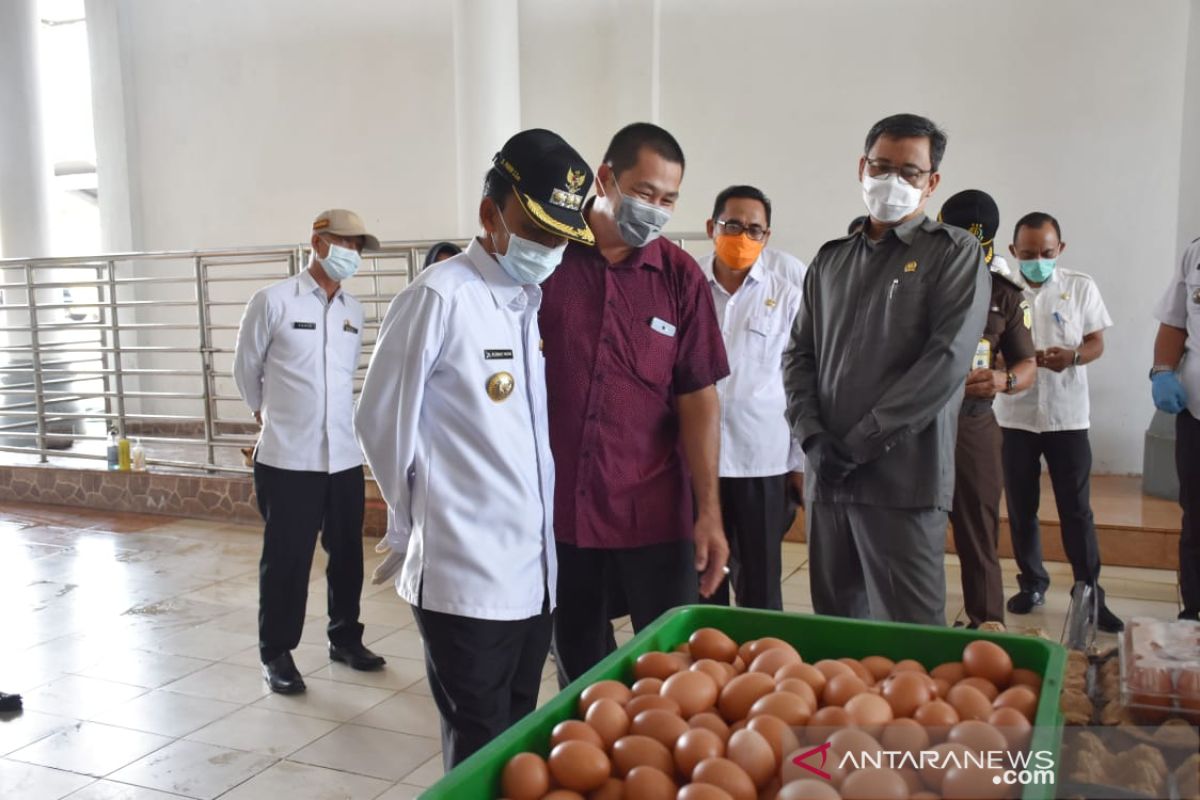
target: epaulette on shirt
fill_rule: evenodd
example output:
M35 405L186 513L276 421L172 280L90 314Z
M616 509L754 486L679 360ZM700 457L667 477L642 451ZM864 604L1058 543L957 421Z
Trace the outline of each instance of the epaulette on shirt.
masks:
M1018 292L1023 292L1023 288L1009 277L994 271L990 271L994 282L999 281L1002 285L1005 284L1009 287Z
M838 246L848 242L861 235L861 229L841 237L830 240L821 245L817 251L818 255L825 250Z

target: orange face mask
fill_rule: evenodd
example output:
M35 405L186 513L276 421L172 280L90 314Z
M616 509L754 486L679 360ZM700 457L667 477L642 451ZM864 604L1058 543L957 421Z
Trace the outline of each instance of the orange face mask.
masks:
M731 269L741 271L750 268L758 258L764 248L765 242L752 240L743 233L735 236L721 234L715 238L715 252L720 261Z

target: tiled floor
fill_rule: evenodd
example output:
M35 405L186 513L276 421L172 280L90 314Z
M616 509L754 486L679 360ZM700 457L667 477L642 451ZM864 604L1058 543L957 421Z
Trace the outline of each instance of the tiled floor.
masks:
M390 587L366 587L363 604L366 643L389 658L383 673L359 673L329 661L325 652L323 555L314 562L303 644L293 653L309 687L305 695L288 697L268 693L259 674L256 644L258 528L163 517L77 512L55 507L10 507L0 510L0 608L6 609L0 634L0 690L25 694L26 710L21 715L0 715L0 797L27 800L164 800L168 798L412 798L441 775L437 714L424 677L420 638L409 610ZM1174 616L1177 611L1175 573L1141 569L1105 568L1105 583L1112 607L1121 615ZM1068 566L1048 564L1055 584L1044 610L1009 622L1011 628L1041 627L1057 639L1067 610ZM800 612L810 610L805 546L785 544L785 608ZM957 559L947 556L948 621L963 616ZM549 663L541 690L545 700L557 690ZM1015 587L1015 566L1004 563L1006 588ZM617 640L632 636L626 623ZM378 558L367 545L368 564Z

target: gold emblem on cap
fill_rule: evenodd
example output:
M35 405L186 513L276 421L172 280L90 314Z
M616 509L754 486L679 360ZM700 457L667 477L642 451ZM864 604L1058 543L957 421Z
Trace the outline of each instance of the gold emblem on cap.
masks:
M513 377L509 372L503 371L496 373L489 377L486 386L486 390L490 399L495 402L501 402L510 396L515 387L515 381Z
M578 193L582 188L586 178L586 173L582 170L577 170L569 168L567 173L566 180L567 188L573 193Z
M918 262L915 260L909 262L904 265L903 270L906 273L913 273L917 272Z

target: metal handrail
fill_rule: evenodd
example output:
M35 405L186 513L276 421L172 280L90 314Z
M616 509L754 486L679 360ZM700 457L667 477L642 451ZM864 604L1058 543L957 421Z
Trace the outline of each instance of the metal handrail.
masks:
M116 253L69 257L0 259L0 452L33 456L42 464L58 458L77 459L79 464L104 460L103 444L110 426L123 436L141 438L151 466L211 472L248 472L237 452L258 438L233 383L232 358L241 311L255 289L296 274L309 263L307 245L276 246ZM365 252L361 269L347 286L364 308L364 352L356 371L356 394L374 346L375 333L392 298L421 271L425 252L439 240L385 242L378 251ZM680 245L705 238L701 233L673 237Z

